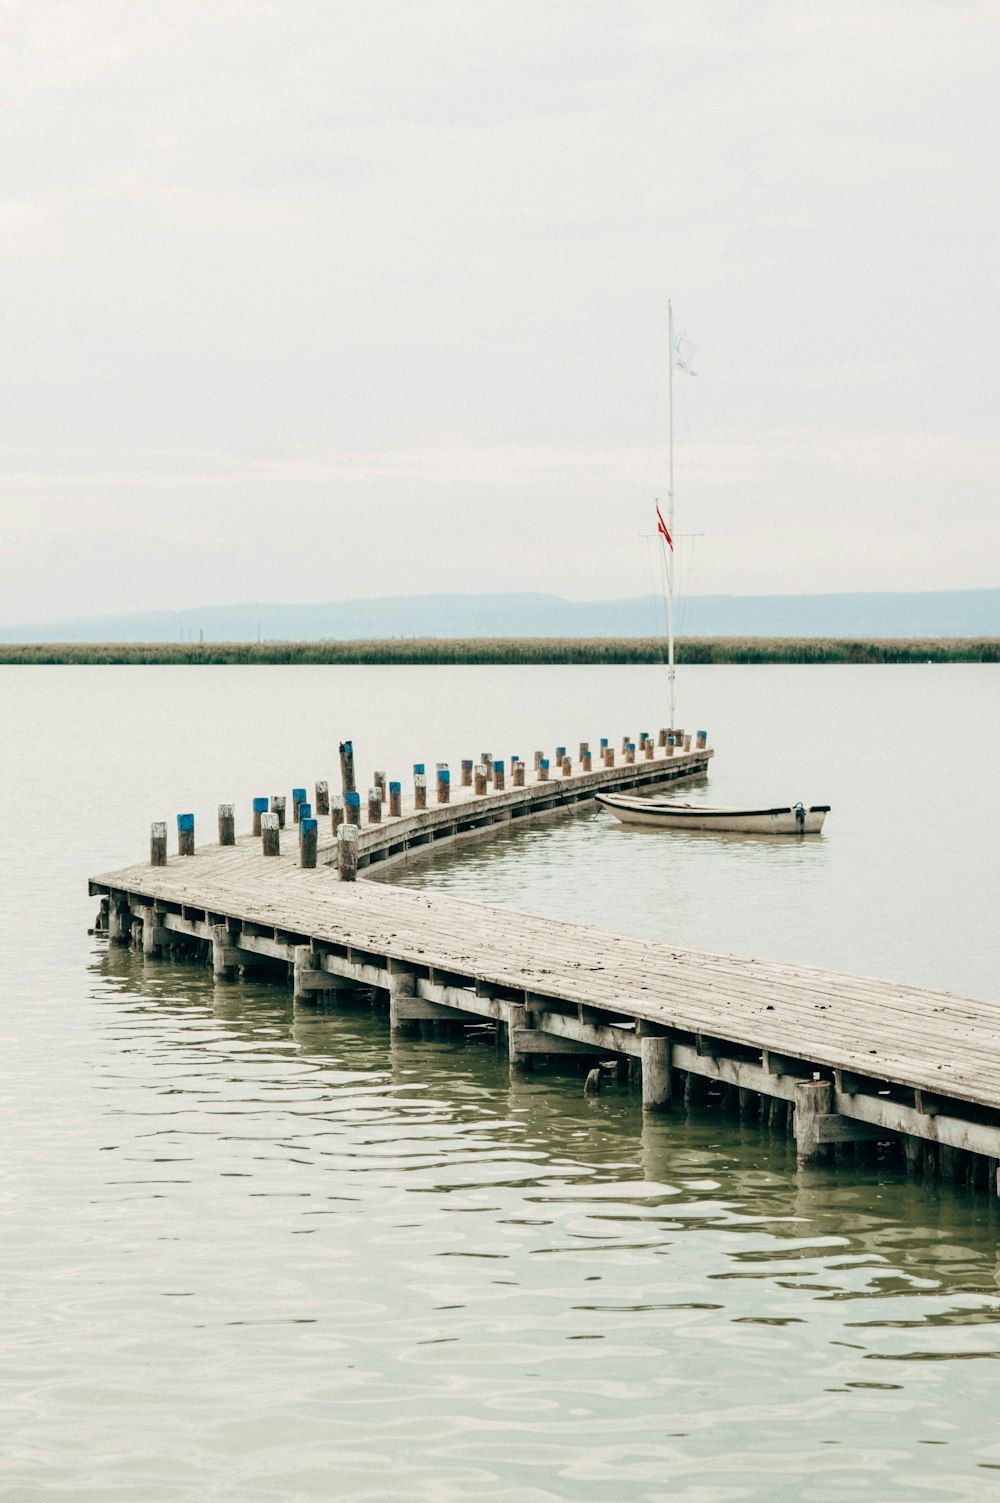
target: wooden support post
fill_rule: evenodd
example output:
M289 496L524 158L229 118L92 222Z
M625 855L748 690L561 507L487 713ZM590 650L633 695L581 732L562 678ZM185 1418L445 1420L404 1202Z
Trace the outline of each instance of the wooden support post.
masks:
M360 828L361 824L361 813L360 794L356 791L344 793L344 817L345 825L353 825Z
M165 932L161 922L163 914L155 905L150 905L144 911L142 929L142 944L144 957L150 959L159 954L163 945Z
M674 739L672 735L669 735L665 751L665 755L671 758L674 754Z
M332 833L336 835L345 818L344 798L342 794L333 794L330 801L330 809Z
M341 881L355 881L357 876L358 862L358 846L359 826L348 823L342 825L338 833L338 874Z
M389 811L390 817L401 817L401 783L397 781L391 781L389 784Z
M277 817L279 829L285 828L286 812L286 797L283 795L272 795L270 799L270 812Z
M330 814L329 787L327 779L315 782L315 808L317 817Z
M691 738L690 734L686 734L683 739L683 750L686 755L691 751Z
M487 781L492 783L493 777L493 757L492 753L486 752L481 752L480 760L486 768Z
M405 1005L405 1000L416 998L416 976L398 962L389 961L389 1026L392 1033L412 1032L419 1026L401 1016L401 1003Z
M652 740L647 738L644 748L644 756L646 760L654 760L655 750L654 745Z
M166 822L155 822L151 824L150 849L150 866L167 866L167 827Z
M193 856L195 852L195 840L194 817L193 813L178 814L177 818L178 840L178 854L184 856Z
M738 1087L738 1110L741 1118L754 1118L760 1115L761 1107L760 1098L757 1092L749 1088Z
M345 796L349 793L356 792L354 761L354 751L352 742L348 741L339 744L340 767L341 771L342 791Z
M564 756L561 761L561 769L563 777L567 777L571 775L572 771L572 764L570 759L568 756Z
M537 773L545 756L544 751L536 750L534 754L534 768Z
M833 1089L831 1081L796 1081L795 1088L795 1133L798 1165L803 1166L821 1161L828 1156L828 1149L820 1142L818 1118L833 1113Z
M657 743L658 747L661 748L665 747L668 733L666 728L660 728L658 732Z
M538 764L537 776L539 781L547 781L549 776L549 760L543 757Z
M380 790L376 785L368 790L368 824L380 824L382 819L382 804Z
M503 791L505 787L505 763L501 758L492 763L493 783L496 791Z
M378 790L380 803L384 805L387 801L387 778L384 770L378 770L373 773L373 784Z
M582 763L585 757L590 755L590 744L586 741L581 741L579 744L579 759Z
M612 768L615 764L615 749L609 745L604 750L604 764L606 768Z
M581 759L581 771L589 774L592 770L592 754L588 749L583 755Z
M315 868L317 864L318 826L317 820L312 817L303 816L300 821L300 867L305 868Z
M523 761L517 760L512 765L512 785L515 787L525 787L525 765Z
M229 980L233 978L235 968L228 924L212 925L212 962L213 974L216 980Z
M414 774L414 806L416 810L426 809L427 803L426 775L421 771Z
M218 829L220 846L235 846L235 816L233 804L219 804L218 809Z
M511 1002L506 1005L506 1019L508 1039L508 1055L511 1070L523 1067L527 1057L517 1049L516 1044L519 1031L525 1029L527 1022L527 1010L524 1004Z
M621 749L623 754L626 752L631 742L631 738L629 734L623 735Z
M707 731L703 730L698 730L696 738L696 746L698 750L704 750L707 746Z
M629 742L625 749L625 763L628 765L634 765L636 758L636 750L635 743Z
M437 771L437 804L446 804L450 802L450 772L446 764L438 764Z
M125 945L129 944L131 925L131 914L127 900L122 894L110 893L109 898L108 921L108 938L111 943Z
M638 1021L640 1047L642 1102L643 1110L647 1112L669 1110L672 1091L672 1051L670 1038L665 1030L643 1020Z
M261 818L264 813L268 812L268 798L265 796L261 797L254 797L252 805L253 814L252 829L253 835L259 837L261 834Z
M292 788L292 796L293 824L299 823L300 817L300 807L306 800L306 788Z
M312 805L307 801L302 801L298 807L298 818L300 825L302 820L314 818Z
M473 761L470 759L462 759L461 764L461 786L465 787L469 787L473 786Z
M557 765L561 767L567 753L567 750L565 746L557 746L555 752L555 760Z
M266 856L280 856L280 823L278 813L270 812L261 816L262 854Z
M476 796L484 796L487 792L487 772L485 764L481 763L476 763L475 772L474 792Z

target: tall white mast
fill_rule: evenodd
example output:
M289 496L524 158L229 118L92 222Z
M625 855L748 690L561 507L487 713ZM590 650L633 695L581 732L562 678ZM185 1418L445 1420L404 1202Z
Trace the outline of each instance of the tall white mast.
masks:
M661 543L667 587L668 665L669 723L671 733L675 725L675 674L673 588L673 549L661 536ZM673 429L673 379L674 347L672 313L672 302L668 299L668 456L667 529L672 540L675 536L674 527Z

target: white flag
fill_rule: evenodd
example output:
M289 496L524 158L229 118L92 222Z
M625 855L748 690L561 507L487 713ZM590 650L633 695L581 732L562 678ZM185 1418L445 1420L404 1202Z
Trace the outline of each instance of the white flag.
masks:
M681 332L675 337L673 345L673 359L675 367L691 376L696 376L697 372L693 369L692 362L697 347L693 345L685 332Z

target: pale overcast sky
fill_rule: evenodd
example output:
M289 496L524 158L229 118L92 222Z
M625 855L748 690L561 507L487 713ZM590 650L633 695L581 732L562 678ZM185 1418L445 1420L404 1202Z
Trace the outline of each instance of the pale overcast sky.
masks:
M666 470L666 298L697 348L695 380L677 376L677 505L691 593L996 587L998 564L998 4L948 0L658 0L351 0L11 0L0 11L3 113L0 621L258 599L304 601L391 594L544 590L580 599L641 594L651 586L643 541Z

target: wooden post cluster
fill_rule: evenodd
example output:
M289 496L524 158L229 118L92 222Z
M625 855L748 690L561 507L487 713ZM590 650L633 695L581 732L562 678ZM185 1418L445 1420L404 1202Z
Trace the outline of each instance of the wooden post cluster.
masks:
M269 812L261 816L262 855L275 857L280 855L280 833L281 825L278 812Z
M220 846L235 846L235 813L233 804L219 804L218 809L218 829Z
M359 826L348 823L341 826L338 835L338 874L341 881L356 881L358 866L358 846Z
M155 822L151 824L150 849L150 865L162 867L167 865L167 827L166 822Z
M315 868L317 864L318 822L316 818L303 815L300 819L299 828L299 842L300 866L304 868Z
M261 819L263 814L268 812L269 802L266 796L255 797L252 804L253 816L252 831L253 835L259 837L261 834Z
M315 807L317 817L330 814L329 787L327 780L316 781L315 788Z
M193 813L187 813L177 815L178 843L178 854L184 856L193 856L195 852L195 826Z

